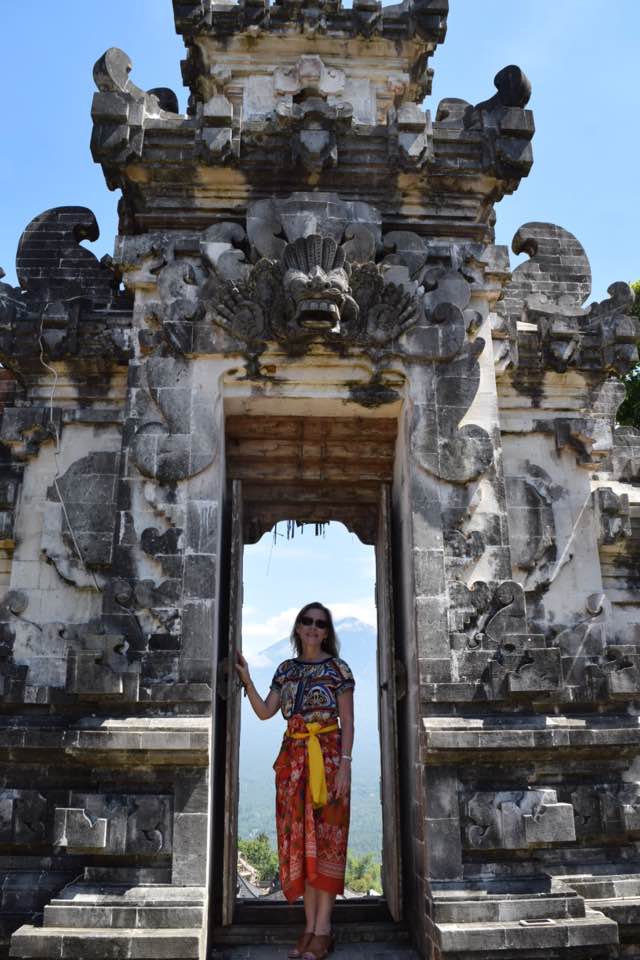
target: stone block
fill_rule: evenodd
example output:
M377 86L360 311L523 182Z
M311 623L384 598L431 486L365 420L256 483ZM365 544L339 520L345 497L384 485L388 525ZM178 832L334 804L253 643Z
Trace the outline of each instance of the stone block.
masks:
M432 880L459 879L462 875L462 848L460 832L460 820L456 817L441 819L425 819L425 847L428 875Z
M106 854L117 856L144 854L149 855L170 854L172 849L172 803L170 797L137 795L125 796L107 796L95 794L72 794L70 807L57 807L55 814L54 845L74 850L99 850Z
M464 803L466 847L473 849L522 849L544 843L574 841L576 836L572 804L557 803L556 790L532 790L492 792L476 792L469 796Z
M184 573L184 588L186 597L206 600L215 598L217 590L217 565L215 557L208 555L193 555L186 555Z
M524 829L524 837L527 847L543 843L562 843L576 838L575 832L574 811L571 803L554 803L547 805L542 803L535 814L527 814L523 815Z
M194 501L190 500L187 506L186 548L195 554L202 555L216 555L218 551L218 505L216 501Z
M47 819L48 807L47 800L36 790L5 789L0 792L0 843L21 847L38 846L47 841Z
M90 818L84 808L57 808L55 812L53 845L57 847L65 847L71 850L88 850L105 851L107 846L107 838L108 820L104 818Z

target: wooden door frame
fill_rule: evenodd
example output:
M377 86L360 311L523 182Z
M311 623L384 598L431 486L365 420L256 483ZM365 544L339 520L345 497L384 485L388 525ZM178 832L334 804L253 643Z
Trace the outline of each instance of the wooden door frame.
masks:
M211 871L211 927L216 942L232 942L238 937L234 930L250 922L257 909L252 901L229 900L229 878L225 881L226 864L233 850L237 851L238 789L229 791L229 774L239 769L240 726L240 696L228 661L230 632L241 629L241 620L237 612L239 596L241 613L241 586L236 571L242 569L243 541L238 552L237 525L248 519L242 516L242 482L232 479L224 511L223 568L220 627L220 641L213 766L213 807ZM379 521L374 547L376 559L376 600L378 612L377 654L381 765L381 797L383 828L388 856L393 858L391 877L397 885L390 895L358 908L373 922L388 921L401 922L401 849L402 822L400 817L395 658L393 639L393 556L391 538L391 500L389 483L380 482ZM261 904L260 913L265 916L276 910L284 920L283 911L293 909L284 903ZM383 758L383 710L388 710L386 750L394 754ZM383 765L386 759L387 770L394 770L391 784L384 782ZM338 915L348 912L350 901L336 904ZM235 794L235 817L229 817L229 798ZM235 837L228 839L230 822L235 823ZM273 503L278 502L277 487L274 487ZM229 730L230 722L237 724L236 730ZM229 754L233 749L236 753L235 761ZM388 829L393 822L393 837ZM384 650L379 647L381 639L385 646ZM241 498L238 512L237 497Z

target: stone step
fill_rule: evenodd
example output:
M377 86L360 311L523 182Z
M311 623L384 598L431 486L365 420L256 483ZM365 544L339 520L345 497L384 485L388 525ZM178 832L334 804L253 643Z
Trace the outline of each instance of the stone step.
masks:
M284 946L293 944L298 936L304 919L302 915L297 923L265 923L243 924L235 923L230 927L216 928L211 931L211 942L221 950L243 946L274 945L282 952ZM376 948L392 944L407 946L409 942L408 930L403 926L392 922L369 922L363 923L343 921L334 923L334 933L339 944L369 943Z
M470 894L468 898L454 897L440 893L435 896L433 907L434 921L441 923L471 923L475 922L496 923L525 920L530 921L547 919L560 920L566 918L585 917L585 903L583 898L577 894L569 892L565 894L552 894L481 896Z
M331 956L337 960L420 960L419 954L405 944L395 943L384 944L367 942L338 944ZM281 945L238 945L233 947L213 948L209 954L208 960L282 960L286 956L286 952Z
M587 910L584 917L557 919L520 920L511 922L435 923L442 957L450 953L456 956L467 955L493 959L502 953L519 950L540 951L542 956L544 951L574 948L595 948L600 946L618 944L618 925L597 911Z
M566 878L565 883L578 892L585 900L590 908L600 911L619 924L621 928L628 927L634 927L640 924L640 877L636 874L631 876L621 875L581 878Z
M129 902L157 905L174 903L195 904L204 904L204 887L187 887L163 884L97 883L82 880L71 883L58 893L54 902L70 901L99 903L107 905L116 905Z
M201 887L182 888L165 885L135 886L96 884L82 882L69 885L44 908L44 924L45 928L58 927L140 929L201 928L204 916L204 893Z
M198 960L200 953L201 929L183 928L149 930L119 929L41 928L27 925L20 928L12 937L10 958L22 958L32 960L85 960L92 956L101 960Z

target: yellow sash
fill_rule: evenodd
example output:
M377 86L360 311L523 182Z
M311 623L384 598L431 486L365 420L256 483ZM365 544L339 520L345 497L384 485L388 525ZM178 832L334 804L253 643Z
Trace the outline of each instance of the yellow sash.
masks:
M315 722L306 724L307 732L303 733L286 733L293 739L307 739L307 746L309 770L309 779L313 808L318 809L327 804L328 798L323 755L318 735L336 731L340 726L336 723L323 727L319 723Z

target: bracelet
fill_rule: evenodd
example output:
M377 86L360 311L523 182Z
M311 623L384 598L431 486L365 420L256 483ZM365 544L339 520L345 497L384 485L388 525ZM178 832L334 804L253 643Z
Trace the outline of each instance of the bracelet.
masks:
M253 682L250 678L248 682L248 683L244 685L244 695L246 698L249 687L254 686Z
M341 759L347 760L347 761L351 762L352 761L352 757L349 755L343 754L342 756L341 754Z

